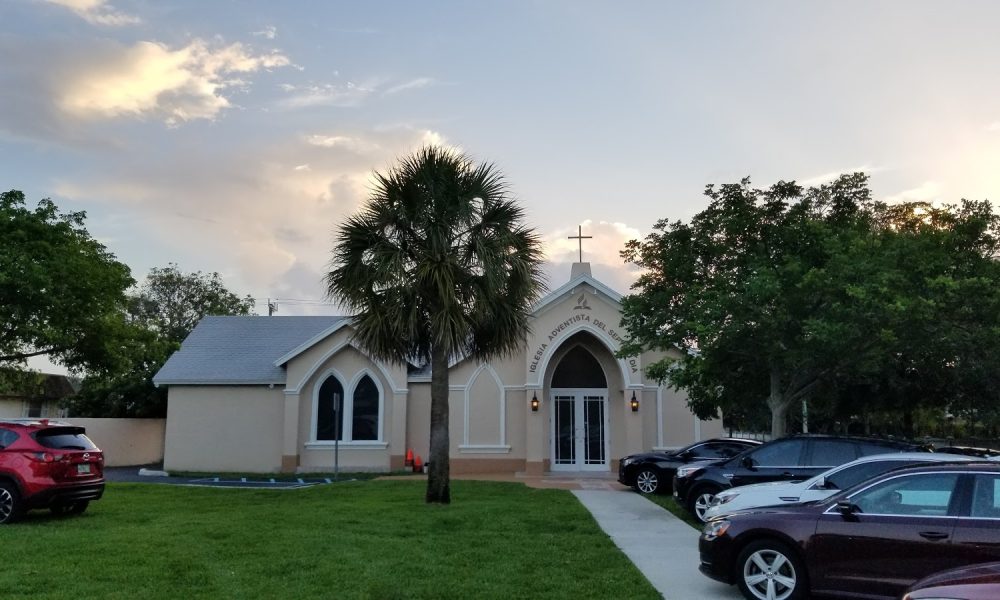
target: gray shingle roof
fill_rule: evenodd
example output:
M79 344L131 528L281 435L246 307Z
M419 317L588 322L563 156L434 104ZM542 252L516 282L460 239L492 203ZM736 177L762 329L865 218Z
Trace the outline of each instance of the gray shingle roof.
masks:
M180 349L171 356L153 379L155 385L194 384L285 384L285 370L273 364L278 359L346 318L341 316L211 316L203 318L184 341Z

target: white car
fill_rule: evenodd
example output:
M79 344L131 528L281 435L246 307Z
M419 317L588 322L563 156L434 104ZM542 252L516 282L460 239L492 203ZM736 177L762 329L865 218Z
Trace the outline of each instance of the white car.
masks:
M866 456L831 469L804 481L780 481L748 485L727 489L715 495L705 513L706 521L739 511L761 507L824 499L843 489L848 488L889 470L917 464L932 462L964 462L985 460L969 456L926 452L905 452Z

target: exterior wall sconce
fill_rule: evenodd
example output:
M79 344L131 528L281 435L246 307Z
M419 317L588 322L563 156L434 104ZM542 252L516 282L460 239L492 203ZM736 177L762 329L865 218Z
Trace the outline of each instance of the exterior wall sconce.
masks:
M639 402L636 397L634 389L633 389L630 405L632 412L638 412L639 408Z
M539 408L539 399L538 401L536 392L533 392L533 396L531 400L531 408L532 412L537 412Z

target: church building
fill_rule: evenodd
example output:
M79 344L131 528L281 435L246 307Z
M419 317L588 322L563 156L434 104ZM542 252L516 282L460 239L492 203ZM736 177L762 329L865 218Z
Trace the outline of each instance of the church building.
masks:
M332 472L336 464L341 471L388 471L402 469L408 448L426 459L429 449L431 376L428 367L372 361L352 340L351 318L326 316L238 316L204 318L154 378L155 385L168 387L164 466L166 470L252 472ZM620 329L620 295L592 276L589 263L574 263L570 280L534 305L523 354L489 363L463 358L450 365L450 452L452 473L542 473L617 470L619 460L630 453L678 447L722 433L721 421L701 421L687 408L685 395L643 377L643 366L664 356L659 352L617 359L624 334Z

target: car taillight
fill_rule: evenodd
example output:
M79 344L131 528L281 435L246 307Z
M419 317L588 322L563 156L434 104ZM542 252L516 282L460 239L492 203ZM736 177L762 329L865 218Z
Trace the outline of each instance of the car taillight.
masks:
M50 463L64 459L63 455L59 455L46 452L25 452L23 455L33 461L37 462Z

